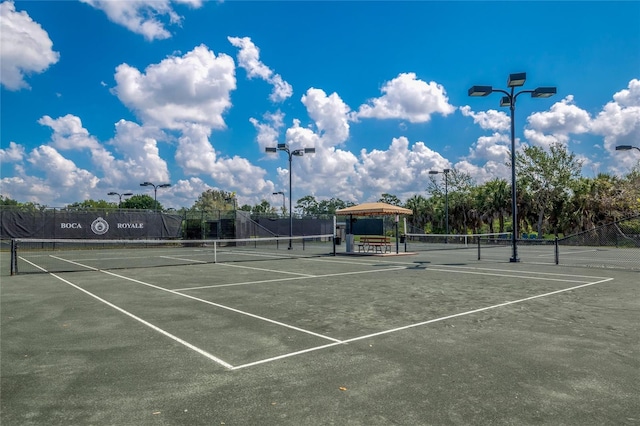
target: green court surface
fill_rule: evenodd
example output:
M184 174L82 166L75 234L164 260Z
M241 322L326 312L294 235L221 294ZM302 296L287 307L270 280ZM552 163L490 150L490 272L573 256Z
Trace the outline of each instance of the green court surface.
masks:
M481 262L456 252L439 251L400 256L330 256L255 260L162 267L9 275L8 257L2 252L0 294L1 342L1 424L8 425L429 425L451 424L640 425L640 332L640 272L631 270L569 267L530 261L509 264L507 256L488 256Z

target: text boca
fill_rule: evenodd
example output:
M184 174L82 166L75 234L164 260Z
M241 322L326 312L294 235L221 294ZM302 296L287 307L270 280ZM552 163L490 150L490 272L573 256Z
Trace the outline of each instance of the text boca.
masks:
M83 228L81 224L79 223L60 223L60 228L63 229L81 229Z

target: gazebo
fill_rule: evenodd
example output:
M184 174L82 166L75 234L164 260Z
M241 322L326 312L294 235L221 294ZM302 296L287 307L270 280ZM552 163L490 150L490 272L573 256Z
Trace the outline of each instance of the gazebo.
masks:
M381 202L372 202L370 203L366 203L337 210L335 215L348 215L350 223L354 216L381 216L396 215L396 253L398 252L397 243L397 224L399 215L411 215L413 212L409 209ZM353 252L353 235L347 235L347 252Z

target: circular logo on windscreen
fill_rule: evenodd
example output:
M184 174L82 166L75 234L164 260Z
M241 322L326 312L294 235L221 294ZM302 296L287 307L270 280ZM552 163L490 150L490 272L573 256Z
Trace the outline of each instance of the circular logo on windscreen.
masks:
M94 233L98 235L102 235L106 233L109 229L109 225L107 221L100 217L97 218L97 219L93 221L91 225L91 229Z

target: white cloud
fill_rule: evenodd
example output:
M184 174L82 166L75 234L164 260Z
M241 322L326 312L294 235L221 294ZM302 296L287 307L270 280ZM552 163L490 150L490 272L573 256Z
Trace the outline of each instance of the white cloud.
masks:
M548 147L553 143L559 142L565 144L569 142L569 136L572 134L583 134L590 131L591 123L591 118L588 113L574 104L573 96L569 95L559 102L553 104L549 111L539 112L530 115L527 119L527 128L524 133L525 137L534 144L539 146Z
M440 114L446 117L456 109L448 103L448 98L443 87L435 82L427 83L416 78L415 73L403 73L394 79L386 83L382 88L383 96L370 100L368 104L361 105L356 117L365 118L394 119L406 119L413 123L428 122L433 114Z
M613 153L616 145L629 145L640 146L640 80L634 79L628 83L628 87L613 95L613 101L606 104L603 109L593 121L591 128L593 133L604 136L604 144L606 150ZM626 153L622 155L616 155L616 160L625 167L631 167L637 160L635 153Z
M105 158L102 168L105 172L105 176L114 184L126 185L132 181L136 184L143 181L164 182L169 181L170 177L167 163L160 155L157 139L165 137L159 130L151 127L142 126L126 120L121 120L115 124L116 132L115 137L108 142L122 158L114 164L110 163L111 159Z
M181 129L185 123L194 123L216 128L225 128L223 113L231 106L230 92L236 88L235 70L233 59L227 55L221 54L217 56L204 45L200 45L183 56L173 56L147 67L144 73L124 63L117 67L115 77L117 84L114 90L120 100L140 117L144 123L168 129Z
M24 147L11 141L8 148L4 149L0 149L0 163L8 163L19 162L23 160L25 153Z
M229 158L222 158L217 161L213 167L210 175L222 188L236 189L240 195L247 196L254 196L257 202L275 190L272 182L265 180L266 171L262 168L253 165L246 159L236 156Z
M176 153L176 160L185 173L190 174L210 174L215 165L216 161L216 154L209 140L210 130L199 125L188 125L183 131L183 133L178 142L179 144Z
M270 68L260 61L260 49L252 42L250 37L227 37L229 42L235 47L240 49L237 56L239 66L246 70L248 79L257 77L273 85L273 90L270 96L271 102L282 102L291 96L293 92L292 86L281 78L280 74L275 74Z
M261 152L265 152L265 147L273 147L277 146L280 130L284 125L283 120L285 115L280 111L264 114L263 118L265 122L260 122L256 119L252 117L249 120L257 131L258 131L257 140Z
M474 123L480 125L481 129L499 131L508 131L510 128L510 118L505 112L494 110L475 112L474 113L468 105L459 108L463 116L473 117Z
M310 88L301 100L305 106L310 117L314 120L321 137L323 146L331 146L343 143L349 136L349 117L350 109L335 92L329 96L321 89Z
M102 0L80 0L80 1L105 12L109 20L120 25L137 34L143 35L147 40L164 39L171 37L171 33L165 28L165 24L159 18L168 18L169 24L180 24L183 18L174 11L171 0L128 0L124 1ZM178 0L173 3L178 3L187 4L192 7L198 8L202 5L202 0Z
M495 133L490 136L483 136L479 137L474 145L470 149L470 154L467 158L468 160L485 161L490 161L503 164L508 160L510 160L510 137L506 134ZM518 147L516 143L516 151Z
M44 72L49 66L58 62L60 54L52 50L53 44L49 37L48 33L25 12L16 12L13 1L6 1L0 4L0 46L0 83L9 90L16 90L30 87L24 79L25 75Z
M37 123L53 128L54 132L51 145L59 150L83 149L84 148L95 149L99 147L99 143L94 137L90 136L88 130L83 127L79 117L69 114L65 116L54 120L49 116L43 116Z
M423 142L416 142L410 149L407 137L393 138L388 150L384 151L378 150L367 151L363 149L360 154L360 162L356 167L358 175L354 183L366 193L370 194L370 201L377 200L384 193L422 193L427 186L429 170L441 170L452 166L449 161L431 149Z

